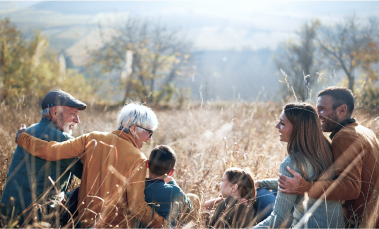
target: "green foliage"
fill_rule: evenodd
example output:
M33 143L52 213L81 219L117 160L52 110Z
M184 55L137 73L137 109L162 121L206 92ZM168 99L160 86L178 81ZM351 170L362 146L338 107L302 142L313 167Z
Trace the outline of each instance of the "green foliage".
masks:
M80 99L86 100L90 98L93 93L91 87L86 81L84 76L70 69L66 70L65 63L58 62L57 54L48 49L49 43L47 39L37 33L28 41L23 38L21 32L14 27L8 19L0 20L0 101L5 101L8 103L17 103L18 99L18 95L21 91L26 97L35 95L41 98L49 91L55 89L61 89L70 93Z

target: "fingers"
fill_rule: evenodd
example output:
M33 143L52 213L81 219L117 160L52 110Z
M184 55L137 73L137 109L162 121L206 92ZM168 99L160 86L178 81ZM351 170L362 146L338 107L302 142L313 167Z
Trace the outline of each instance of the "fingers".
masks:
M290 190L288 189L283 188L279 187L278 186L278 191L282 192L283 193L292 194Z
M288 177L280 173L279 174L278 182L280 182L280 180L285 181L290 177Z
M293 175L296 177L301 176L301 175L294 170L288 166L287 165L287 170Z
M255 188L259 188L260 186L258 181L255 181L254 184Z
M24 123L19 130L18 130L16 134L15 142L17 145L17 139L20 134L24 132L26 132L26 127Z

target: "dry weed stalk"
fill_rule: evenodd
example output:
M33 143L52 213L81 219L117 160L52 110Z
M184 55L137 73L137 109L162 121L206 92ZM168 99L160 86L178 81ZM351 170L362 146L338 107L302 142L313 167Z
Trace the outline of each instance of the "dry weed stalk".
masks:
M286 146L279 142L277 133L274 127L282 108L281 104L271 102L263 103L234 102L214 103L206 102L201 106L197 104L189 105L187 109L175 109L162 111L156 110L160 125L154 133L153 140L140 150L148 156L152 148L160 144L170 145L176 152L178 159L176 165L175 179L184 192L197 194L201 201L217 197L218 193L218 185L225 170L232 166L248 169L252 171L255 179L277 177L279 165L286 156ZM40 121L40 109L39 105L31 106L25 106L24 98L20 95L20 104L11 107L3 102L0 106L0 148L0 195L3 190L7 171L15 149L14 136L20 126L24 123L29 126ZM105 109L96 109L91 106L85 110L79 113L81 122L74 130L74 137L94 131L111 131L117 128L116 120L118 109L104 111ZM367 124L370 129L377 133L379 129L378 121L358 110L356 117L363 125ZM198 219L185 227L206 227L205 223L198 213ZM43 200L41 206L49 201ZM33 224L32 220L27 223Z

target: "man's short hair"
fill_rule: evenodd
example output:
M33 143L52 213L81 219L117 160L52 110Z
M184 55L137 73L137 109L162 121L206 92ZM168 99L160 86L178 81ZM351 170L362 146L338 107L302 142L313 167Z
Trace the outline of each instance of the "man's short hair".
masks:
M170 146L164 145L159 145L154 148L151 152L148 163L150 172L156 175L161 176L168 173L174 168L176 160L176 155L174 151Z
M345 87L332 86L323 90L318 93L318 97L325 95L328 95L332 97L333 109L335 109L340 106L344 104L346 104L348 111L351 115L354 109L354 98L353 94L351 90Z
M42 117L46 117L51 118L50 113L51 107L43 109L42 108L41 115Z

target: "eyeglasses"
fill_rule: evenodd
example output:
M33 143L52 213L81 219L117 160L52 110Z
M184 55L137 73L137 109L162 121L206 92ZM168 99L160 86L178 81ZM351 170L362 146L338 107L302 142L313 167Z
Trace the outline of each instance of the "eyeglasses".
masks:
M137 125L136 126L138 127L149 132L150 133L149 137L150 139L153 133L153 131L142 127Z

